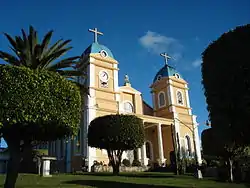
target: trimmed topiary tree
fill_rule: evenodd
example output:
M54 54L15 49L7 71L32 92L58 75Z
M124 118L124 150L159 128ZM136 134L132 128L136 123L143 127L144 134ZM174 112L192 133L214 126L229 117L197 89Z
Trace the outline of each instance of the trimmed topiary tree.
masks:
M133 150L142 146L144 142L144 136L145 138L143 123L141 119L134 115L120 115L108 115L99 117L93 120L90 124L88 131L88 142L89 146L101 149L106 149L108 154L109 160L113 168L113 175L119 175L119 169L121 162L122 153L127 150Z
M241 149L250 144L250 118L249 120L250 112L250 65L249 61L250 43L250 24L238 27L223 34L215 41L208 46L202 54L203 63L202 64L202 81L204 88L207 105L212 128L211 133L216 136L221 143L223 147L226 146L228 151L233 151L237 149L241 150ZM228 158L228 164L233 163L232 158ZM233 181L232 175L230 180Z
M0 130L1 136L7 141L10 156L7 168L7 174L5 184L5 188L14 188L18 174L21 152L25 151L25 148L29 148L33 141L51 141L73 135L77 132L80 121L81 103L81 99L80 92L77 86L63 77L56 73L45 70L33 70L23 67L4 65L0 65Z
M236 142L237 144L246 145L250 144L250 119L248 118L250 115L250 89L250 65L249 61L250 41L250 24L241 26L227 32L222 35L215 41L210 44L202 54L203 61L202 66L202 81L204 88L206 99L208 109L212 128L214 128L227 139Z

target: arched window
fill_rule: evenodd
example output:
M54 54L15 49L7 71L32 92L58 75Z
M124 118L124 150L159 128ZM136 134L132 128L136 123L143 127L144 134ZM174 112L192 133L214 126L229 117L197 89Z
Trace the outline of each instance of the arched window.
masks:
M162 77L161 75L158 75L157 78L158 82Z
M185 137L186 143L186 148L188 157L189 156L191 156L191 143L190 138L187 134Z
M125 102L124 105L124 111L127 113L133 113L134 112L133 105L129 102Z
M160 92L158 96L159 106L160 107L165 106L165 93L164 92Z
M181 105L185 104L183 102L183 97L181 92L179 91L177 91L177 104Z

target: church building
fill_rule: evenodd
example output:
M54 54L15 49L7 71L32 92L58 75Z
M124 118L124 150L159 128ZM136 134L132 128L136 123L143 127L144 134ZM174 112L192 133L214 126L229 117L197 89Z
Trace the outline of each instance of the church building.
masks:
M89 94L84 96L84 103L82 111L83 117L80 125L80 129L76 137L66 140L59 140L49 143L49 155L57 157L58 160L63 159L66 167L66 172L71 172L75 170L81 170L82 161L83 157L87 161L88 171L95 161L103 161L107 164L109 163L106 151L94 148L88 146L87 135L88 127L91 121L97 117L112 114L133 114L142 119L145 131L145 142L141 148L138 148L136 152L132 151L124 152L123 157L128 159L132 162L134 158L138 159L143 165L148 165L149 162L158 162L161 164L171 164L171 155L176 148L180 150L181 157L193 158L196 154L199 163L201 164L201 159L200 142L198 132L198 124L196 120L196 116L192 114L192 110L190 105L188 84L177 70L168 64L169 56L165 53L160 54L165 58L165 65L160 69L152 80L151 87L150 85L153 106L148 105L142 98L142 93L134 88L130 82L128 75L125 74L124 85L118 86L118 80L119 64L111 50L97 41L97 35L103 35L96 28L88 30L94 33L94 42L86 48L82 55L79 69L87 73L87 78L79 81L88 88Z

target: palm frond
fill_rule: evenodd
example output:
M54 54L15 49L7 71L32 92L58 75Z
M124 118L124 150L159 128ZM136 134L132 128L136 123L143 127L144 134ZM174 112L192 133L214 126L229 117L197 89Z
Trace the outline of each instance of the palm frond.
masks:
M52 30L48 32L45 36L42 42L41 47L41 57L43 53L47 52L48 46L50 42L51 36L52 38L53 30Z
M76 63L73 61L77 59L81 57L79 56L75 56L73 57L67 58L60 61L54 64L50 64L46 67L50 70L55 70L64 68L69 67L70 67L74 64Z
M46 68L50 63L56 59L57 59L63 55L68 51L73 48L71 47L67 47L69 48L62 49L58 51L56 51L48 56L41 60L40 65L39 65L41 69Z
M16 66L20 66L20 61L15 57L5 52L0 51L0 58L7 62L8 63L9 63Z
M25 29L21 29L22 34L23 38L23 41L26 41L27 40L27 36L24 30Z
M29 57L31 60L30 48L29 41L26 34L24 30L22 28L21 32L22 31L23 40L24 44L23 54L25 57Z
M54 50L56 47L57 49L57 46L64 40L61 39L59 40L48 49L46 50L48 51L43 52L42 56L41 54L41 59L42 59L47 56L51 54Z
M33 56L35 48L35 47L38 42L37 33L34 29L33 26L30 26L29 31L28 41L29 40L30 51Z
M67 40L65 41L60 44L52 51L49 53L51 54L63 49L64 49L64 48L67 44L71 42L71 40ZM71 48L73 47L68 47Z
M16 42L9 34L5 33L4 34L8 40L10 44L11 44L14 49L16 49L16 44L17 46Z
M31 59L29 54L27 54L27 51L29 51L29 49L27 49L26 44L20 36L15 36L16 44L17 44L15 50L16 50L15 54L16 53L20 60L20 64L21 62L24 66L28 66L29 62L30 62L29 60Z
M76 70L56 70L56 72L57 72L61 75L65 77L75 77L73 76L78 77L85 77L85 76L84 72Z

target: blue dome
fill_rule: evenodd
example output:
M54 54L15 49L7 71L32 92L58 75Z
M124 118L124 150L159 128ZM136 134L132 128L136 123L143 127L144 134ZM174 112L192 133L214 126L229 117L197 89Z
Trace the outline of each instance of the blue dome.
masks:
M114 58L114 57L111 51L105 46L98 43L94 43L96 42L93 43L84 51L82 55L86 55L92 53L101 53L99 52L103 50L106 51L109 57Z
M160 69L154 78L153 82L154 82L160 79L160 78L172 76L179 76L180 79L181 77L181 76L176 70L176 69L168 65L165 65L164 67Z

